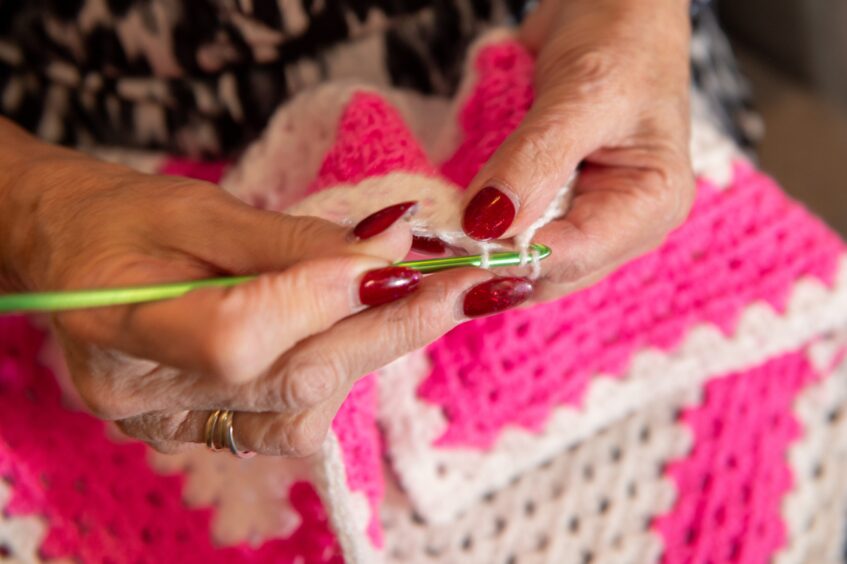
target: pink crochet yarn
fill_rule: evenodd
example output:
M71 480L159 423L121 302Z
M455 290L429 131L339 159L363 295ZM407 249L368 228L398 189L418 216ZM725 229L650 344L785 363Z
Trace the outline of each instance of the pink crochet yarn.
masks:
M788 539L781 512L793 483L787 452L804 439L793 404L826 375L813 370L806 350L770 352L779 358L748 360L742 346L730 366L755 366L727 375L711 372L691 378L689 393L703 389L703 400L684 410L678 422L672 413L689 398L663 397L657 418L649 397L616 420L602 420L582 442L540 452L558 461L535 474L553 479L539 485L516 473L495 484L513 498L506 520L494 512L500 492L494 492L472 509L485 514L471 535L451 530L463 517L442 525L446 537L432 536L422 497L450 504L450 494L480 478L479 467L498 471L516 451L527 453L549 435L512 434L505 457L496 442L510 426L539 431L560 405L572 406L563 422L588 425L596 402L581 410L587 392L631 384L625 380L592 382L599 375L622 378L636 354L652 349L660 368L668 358L687 369L690 351L678 347L697 325L710 324L731 338L747 330L737 320L757 303L785 315L786 300L804 278L832 287L844 247L835 235L751 167L738 164L731 185L718 187L701 180L692 217L656 251L628 264L600 284L558 302L467 323L426 348L432 372L417 354L357 383L331 425L341 451L341 465L332 450L332 484L348 486L337 495L317 481L341 543L330 532L327 513L313 484L303 481L286 488L300 524L290 536L255 546L216 547L209 528L216 507L188 508L183 504L184 476L159 476L148 467L146 447L138 443L114 443L102 422L64 407L52 375L36 359L44 336L23 318L0 318L0 477L10 485L7 516L36 515L47 524L41 556L101 562L342 562L342 555L367 563L384 542L379 513L385 491L383 465L390 463L409 495L413 485L425 494L385 503L388 547L412 539L405 548L422 559L436 560L448 548L466 556L491 537L521 556L542 560L543 550L563 550L559 542L576 539L610 561L645 561L660 554L665 562L760 562L772 559ZM524 116L532 102L533 58L515 42L507 41L478 49L458 115L459 135L453 154L436 167L403 121L407 106L394 107L376 92L342 90L321 100L346 100L339 122L321 129L319 149L291 154L310 156L291 178L316 177L295 188L313 192L399 171L450 180L461 191ZM168 159L161 171L216 182L228 165ZM651 556L617 559L639 528L606 527L605 519L632 520L634 514L643 526ZM584 491L623 492L627 484L638 485L639 496L610 500L594 513ZM650 445L628 443L630 415L655 437ZM402 411L417 415L430 432L423 441L407 418L390 419ZM514 540L543 521L551 523L552 535ZM646 478L638 456L646 451L652 464L673 461ZM583 518L579 530L563 529L568 511ZM275 186L250 192L250 202L260 205ZM243 182L265 183L276 172L242 177ZM421 465L403 465L399 455L413 451ZM784 340L798 347L815 337L798 331L797 340ZM333 125L337 128L335 143L320 157ZM383 384L404 378L403 394ZM279 151L256 151L256 158L280 158ZM826 305L837 299L821 290L816 298ZM815 440L836 435L835 424ZM384 446L377 419L389 432ZM587 552L564 550L565 560ZM696 357L697 369L713 370ZM399 400L382 411L378 403ZM686 453L687 429L694 440ZM319 123L319 112L303 122Z
M435 170L429 163L426 156L396 110L375 93L359 92L352 96L339 122L334 145L325 157L317 178L310 188L309 194L334 185L347 183L354 184L367 178L397 171L415 172L423 174L434 174Z
M524 48L515 42L510 41L487 46L481 49L474 64L474 69L477 73L476 84L458 118L463 137L455 153L440 166L442 174L462 189L466 187L484 164L508 136L519 124L530 107L533 99L532 79L534 66L532 58Z
M88 415L63 408L60 393L52 374L35 359L45 337L22 317L0 317L0 410L5 415L0 430L0 476L12 486L12 495L5 509L9 516L36 515L46 520L49 532L40 547L45 558L72 558L84 562L296 562L301 561L339 564L342 560L322 506L310 483L297 483L290 487L289 498L303 521L289 538L270 541L257 548L245 545L223 549L212 545L209 529L212 508L189 509L181 501L182 476L158 476L147 466L145 445L138 443L114 443L106 436L104 423Z
M175 157L168 157L159 170L161 174L187 177L214 183L219 182L230 163L223 161L198 161L190 159Z
M470 446L486 450L508 424L537 429L543 425L553 408L562 404L579 405L590 378L597 374L620 375L635 352L650 346L670 351L699 323L712 323L730 336L741 311L755 301L765 301L780 312L795 281L809 276L831 285L843 247L839 238L814 217L784 195L770 179L748 167L738 167L733 184L720 192L702 181L690 220L670 235L662 248L630 263L599 284L560 301L464 324L428 348L434 370L418 389L421 398L442 408L449 425L438 443L445 446Z
M383 545L382 531L379 521L379 505L383 499L384 485L382 471L382 444L376 422L378 391L374 374L370 374L355 384L350 394L333 420L332 427L339 440L343 454L348 485L352 491L363 492L368 499L371 509L371 516L367 532L374 545L379 547Z
M803 351L780 356L753 370L733 374L711 382L706 386L703 404L685 411L681 419L689 426L694 437L693 449L685 459L672 463L665 472L677 484L679 496L672 511L656 520L654 527L665 539L664 563L687 562L749 564L769 561L786 540L781 511L783 495L792 487L792 478L787 463L788 446L803 432L791 412L795 398L804 387L820 378L809 364Z

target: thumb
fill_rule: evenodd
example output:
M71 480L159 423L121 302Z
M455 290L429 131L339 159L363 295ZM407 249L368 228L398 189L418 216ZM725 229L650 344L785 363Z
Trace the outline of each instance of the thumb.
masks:
M239 274L280 271L303 260L342 255L368 255L392 262L404 258L411 247L411 233L409 225L403 218L414 212L413 202L390 206L382 213L394 211L380 226L381 232L366 238L358 237L349 226L341 226L317 217L293 216L252 208L239 202L229 202L223 206L216 206L214 212L199 214L184 214L170 230L163 230L171 239L181 241L185 251L227 272Z
M559 79L547 84L520 126L511 134L482 168L469 187L463 217L463 228L468 236L481 241L511 237L529 228L545 211L585 157L602 145L611 122L616 118L604 114L603 104L588 100L585 84L579 84L579 73L569 73L560 68L558 72Z

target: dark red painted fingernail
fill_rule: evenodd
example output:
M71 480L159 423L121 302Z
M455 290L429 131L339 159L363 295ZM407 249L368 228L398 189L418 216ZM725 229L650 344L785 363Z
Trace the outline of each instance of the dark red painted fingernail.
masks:
M436 237L419 236L415 235L412 242L412 249L421 252L433 254L441 254L445 252L447 247L445 242Z
M362 240L371 238L386 230L398 220L409 212L418 202L411 201L393 205L378 211L361 220L353 229L353 234L358 238Z
M516 213L515 205L509 197L500 190L491 186L487 186L481 190L474 196L465 209L463 220L463 228L466 234L474 239L483 241L498 238L507 230L514 220Z
M526 301L533 294L533 285L531 281L525 278L515 277L499 277L487 281L475 286L466 294L463 305L464 313L467 317L479 317L503 311L514 307Z
M368 306L376 306L397 300L413 292L418 286L422 279L422 274L418 271L410 268L400 267L387 267L367 272L364 276L360 288L359 294L361 303Z

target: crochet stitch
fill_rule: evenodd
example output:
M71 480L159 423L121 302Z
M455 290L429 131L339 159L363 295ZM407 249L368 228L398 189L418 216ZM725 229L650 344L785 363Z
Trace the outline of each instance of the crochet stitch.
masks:
M844 537L847 459L847 336L837 333L847 327L847 263L841 240L744 159L694 103L691 151L699 188L693 214L657 250L631 262L599 284L558 301L467 323L431 344L358 381L336 417L323 451L310 461L224 459L201 450L170 457L109 435L106 425L63 403L60 389L37 356L45 335L25 318L0 318L0 478L0 548L20 560L240 562L635 562L835 562ZM469 249L475 248L458 227L463 189L531 106L533 60L509 35L496 31L471 49L458 97L438 100L347 83L326 85L279 108L263 136L234 166L147 155L100 154L148 169L218 182L252 205L287 213L317 215L348 226L384 206L413 199L422 202L411 228ZM237 527L233 522L252 507L255 511ZM563 206L553 205L545 221L554 219Z

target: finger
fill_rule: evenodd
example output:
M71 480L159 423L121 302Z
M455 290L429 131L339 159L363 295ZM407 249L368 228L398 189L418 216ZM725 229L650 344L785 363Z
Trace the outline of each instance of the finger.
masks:
M243 412L272 412L298 414L320 405L350 385L355 379L431 342L466 318L466 311L494 313L509 305L517 305L529 297L524 284L520 284L510 297L501 280L479 269L466 269L433 276L427 279L418 293L396 303L366 311L340 322L327 331L304 341L282 357L259 379L243 383L214 381L201 374L158 367L129 382L121 377L88 379L78 384L89 405L103 418L124 419L150 412L197 411L214 409L220 406ZM496 283L486 306L485 294L492 282ZM474 308L468 309L465 301L472 298Z
M194 291L179 299L153 303L127 308L118 325L104 330L96 325L97 316L89 312L72 312L61 316L61 323L77 337L92 343L113 347L135 356L189 371L198 371L230 383L243 382L261 373L281 354L302 339L326 329L338 321L381 299L395 298L415 290L421 274L408 269L387 268L387 262L362 255L303 261L281 273L263 275L250 282L232 288L212 288Z
M609 97L601 91L608 89L604 83L605 75L610 72L602 55L593 55L597 58L571 65L568 72L544 89L520 125L497 150L471 183L465 201L463 228L468 235L479 240L506 238L526 230L542 216L586 156L615 137L625 119L620 104L608 104Z
M464 300L470 289L491 279L491 273L477 269L463 269L427 277L414 294L398 302L363 312L340 322L327 331L303 342L276 363L267 377L246 384L239 396L260 410L277 411L292 406L305 407L318 404L348 383L430 343L466 319L464 312Z
M694 185L693 175L685 170L684 161L676 168L676 172L620 167L587 167L580 176L576 189L577 193L566 216L546 226L537 233L536 240L555 249L554 255L541 263L543 278L553 283L581 287L588 280L595 280L617 268L620 264L657 246L669 231L681 223L687 216L693 201Z
M558 11L560 7L559 3L547 0L538 3L526 17L521 24L519 31L519 38L524 45L533 52L538 52L546 41L552 28L557 22Z
M367 239L356 237L351 226L341 226L319 218L291 216L269 211L255 209L229 196L205 199L201 204L193 203L190 212L177 205L179 213L163 213L158 232L165 246L179 245L182 251L228 273L247 274L280 270L303 260L343 254L367 254L395 261L405 257L411 247L411 233L408 222L402 220L415 211L415 206L407 206L402 214L393 214L383 228Z
M326 401L310 410L280 413L266 412L259 413L234 411L232 422L233 437L237 450L254 452L259 454L303 457L313 454L320 448L331 426L332 421L352 387L352 381L336 390ZM125 434L149 443L154 449L167 453L178 452L193 445L207 443L207 423L214 410L188 410L186 411L149 413L119 421L118 425ZM221 447L227 444L224 437L218 437L216 444Z

